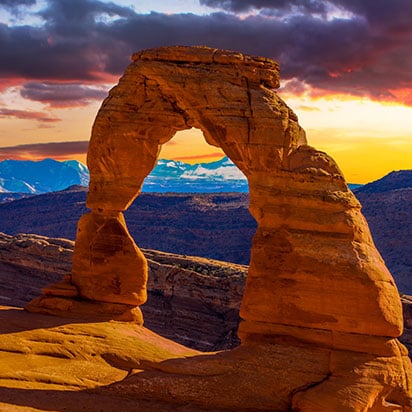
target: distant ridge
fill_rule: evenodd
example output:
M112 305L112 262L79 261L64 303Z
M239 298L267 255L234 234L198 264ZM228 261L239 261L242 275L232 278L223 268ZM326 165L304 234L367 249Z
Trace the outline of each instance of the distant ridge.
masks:
M142 191L148 193L216 193L227 192L248 193L248 180L227 156L217 161L206 163L189 164L179 161L164 159L159 159L156 165L144 182ZM51 159L45 159L40 161L7 160L0 162L0 198L3 193L22 193L34 195L63 190L74 185L87 187L89 183L89 173L87 166L76 160L72 160L61 162ZM349 184L350 190L355 190L361 185Z
M247 193L220 193L216 194L198 193L159 194L142 193L125 213L130 232L140 247L148 248L189 255L196 255L244 264L249 262L251 241L256 229L256 223L248 212L249 198ZM412 187L407 187L387 191L374 193L358 190L354 191L363 206L362 211L367 219L375 242L388 267L395 278L400 291L404 293L412 294L412 209ZM81 215L86 212L86 188L75 184L66 190L38 195L19 195L20 199L13 201L13 194L0 194L0 231L12 234L30 232L48 236L75 239L77 222Z
M229 158L225 157L217 161L208 163L189 164L179 161L159 159L155 167L144 182L143 191L161 193L169 192L182 193L200 192L204 193L225 192L235 192L248 193L248 180ZM63 190L74 185L88 186L89 180L89 171L85 165L75 160L61 162L51 159L45 159L41 161L30 161L8 160L0 162L0 193L18 193L39 194Z
M66 192L72 192L70 191L77 192L87 192L88 190L89 189L85 186L81 185L73 185L68 187L65 189L61 191Z
M362 211L368 221L374 241L381 253L389 269L395 278L400 292L412 294L412 239L411 235L412 231L412 169L392 172L380 179L366 185L354 191L355 194L363 206Z
M73 185L88 185L89 178L89 174L85 165L75 160L61 162L48 158L40 161L18 160L5 160L0 162L0 192L5 193L21 193L38 194L62 190Z
M412 188L412 170L401 170L399 171L393 171L386 175L380 179L364 185L359 188L355 189L355 193L381 193L390 191L400 189Z

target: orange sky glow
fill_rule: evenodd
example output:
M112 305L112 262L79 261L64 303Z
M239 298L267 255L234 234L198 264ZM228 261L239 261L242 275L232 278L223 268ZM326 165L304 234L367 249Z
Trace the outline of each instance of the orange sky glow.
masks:
M356 183L365 183L379 178L393 170L412 169L412 107L394 103L382 103L363 98L349 98L345 96L322 97L314 98L303 96L284 95L280 94L298 115L300 123L306 131L309 144L329 154L336 160L348 181ZM0 145L3 149L32 143L34 135L36 143L85 141L89 139L91 127L100 103L96 102L81 108L61 108L45 111L45 115L51 118L56 117L59 121L40 123L34 115L28 118L5 117L1 118ZM189 163L215 161L225 154L219 149L206 143L200 130L192 129L177 133L172 140L163 146L160 154L161 158L180 160ZM45 157L52 157L57 160L76 159L86 163L86 152L60 153L47 153L47 144L44 152L34 153L30 150L15 152L5 156L0 152L0 158L11 158L38 160ZM30 110L41 113L44 108L36 106Z

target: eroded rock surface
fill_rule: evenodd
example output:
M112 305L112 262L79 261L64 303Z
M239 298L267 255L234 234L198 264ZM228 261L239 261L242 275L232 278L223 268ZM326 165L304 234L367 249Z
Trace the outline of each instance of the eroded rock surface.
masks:
M148 262L149 274L147 290L149 300L142 306L145 322L145 326L163 336L195 349L207 351L233 348L240 343L236 333L240 319L238 314L248 267L204 258L178 255L151 250L141 249ZM18 306L23 307L42 292L42 287L45 294L51 289L48 285L56 282L71 272L74 242L64 239L51 238L43 236L22 234L13 236L0 233L0 305ZM56 307L50 307L50 313L56 313Z
M110 315L113 307L125 307L123 312L116 311L115 318L140 322L138 305L143 304L147 275L147 266L127 230L122 213L139 193L143 181L155 164L161 145L170 140L177 131L195 127L202 130L208 143L222 148L248 179L250 192L250 210L258 225L252 248L250 265L241 307L242 322L239 329L244 351L251 344L290 345L295 341L327 351L318 361L323 377L315 383L293 375L288 390L288 408L304 411L387 411L409 404L411 393L411 367L405 348L395 339L402 334L402 310L396 286L373 242L359 203L348 188L336 163L326 154L310 147L293 111L273 91L279 85L278 66L272 60L202 47L170 47L143 51L133 56L133 62L103 104L94 123L88 154L88 164L91 177L87 202L91 212L79 221L71 278L31 306L31 310L52 309L57 300L70 308L82 313L90 311L79 302L86 298ZM147 387L156 387L155 393L183 399L189 394L170 377L164 379L165 390L158 390L158 385L131 382L132 393L146 393ZM191 378L191 393L198 391L195 399L204 399L203 388L213 388L219 378ZM274 403L283 381L273 381L271 397L266 404L275 409L288 410ZM76 288L78 295L67 305L67 289ZM273 362L273 374L280 376L283 363ZM227 407L240 407L228 399ZM348 398L347 391L358 394Z
M207 411L317 411L328 412L357 411L411 411L396 405L407 402L401 390L405 377L394 372L401 368L398 357L376 357L363 353L335 351L291 341L286 343L243 345L231 351L199 353L167 340L136 324L112 321L87 322L29 313L13 308L0 307L0 411L75 411L84 410L94 412L137 411L141 412L168 411L192 412ZM376 405L376 396L389 393L391 404ZM372 388L378 392L366 397ZM336 407L337 396L342 402ZM398 391L392 391L394 385L398 385Z

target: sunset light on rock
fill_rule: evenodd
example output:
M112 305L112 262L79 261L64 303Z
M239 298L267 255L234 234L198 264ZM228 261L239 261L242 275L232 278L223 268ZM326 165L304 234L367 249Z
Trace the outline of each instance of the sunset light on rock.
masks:
M412 412L412 0L0 0L0 411L178 412Z

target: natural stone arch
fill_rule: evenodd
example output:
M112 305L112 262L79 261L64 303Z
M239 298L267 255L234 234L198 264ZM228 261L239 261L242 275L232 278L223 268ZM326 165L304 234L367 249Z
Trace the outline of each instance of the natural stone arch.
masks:
M382 336L399 336L401 328L401 309L396 288L391 277L373 246L367 227L360 213L360 205L348 189L338 168L330 157L307 146L304 133L298 124L296 116L276 94L273 89L279 85L277 64L267 59L247 57L240 54L204 48L186 48L178 47L145 51L133 56L134 61L104 102L93 127L88 157L91 177L87 205L92 211L86 218L109 219L127 208L137 195L144 179L154 167L161 144L171 139L177 131L193 127L200 128L209 143L219 146L249 179L252 216L257 220L258 228L253 244L249 275L242 308L242 316L246 321L242 328L243 333L267 333L268 325L286 325ZM72 279L86 298L121 303L132 304L133 299L126 299L120 294L115 298L111 292L112 278L108 282L107 290L97 296L95 281L97 268L87 266L78 258L86 248L76 246ZM107 250L102 250L103 271L107 272ZM336 295L347 293L346 299L336 301ZM138 306L145 300L143 296L133 301ZM393 302L391 312L385 306L388 301ZM98 260L96 251L91 260ZM104 231L104 236L114 235Z
M177 131L195 127L202 131L208 143L220 147L248 178L250 194L250 210L259 225L252 246L250 266L241 309L242 322L239 333L243 343L299 341L334 350L366 353L396 359L399 365L390 367L399 375L389 386L406 388L409 363L401 363L406 354L396 339L402 332L402 312L397 290L392 278L374 245L359 203L348 188L338 167L329 156L309 146L295 114L274 92L279 85L278 64L268 59L202 47L170 47L148 50L136 54L119 83L104 101L94 124L88 154L88 164L91 175L87 204L91 211L80 219L78 229L71 277L44 296L29 306L30 310L56 312L56 304L60 311L79 312L94 310L111 317L142 322L139 306L146 300L147 262L128 233L122 213L138 195L144 179L154 167L161 145L171 139ZM88 299L86 307L78 300L67 303L68 297ZM302 406L313 401L305 395L299 401Z

